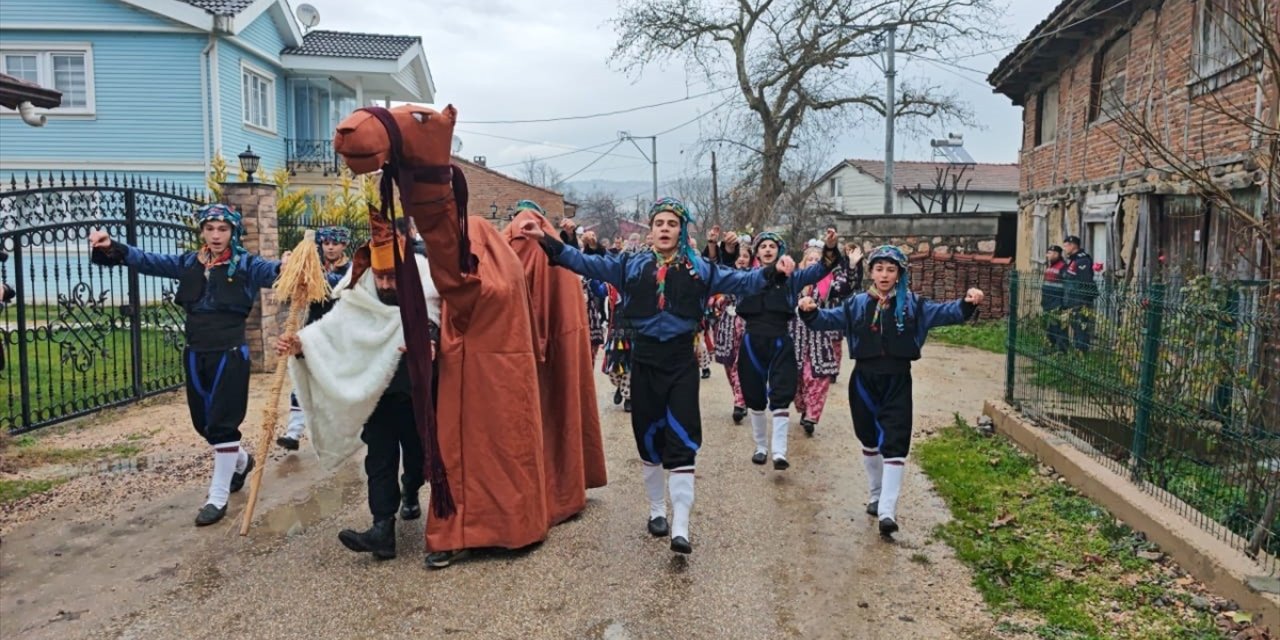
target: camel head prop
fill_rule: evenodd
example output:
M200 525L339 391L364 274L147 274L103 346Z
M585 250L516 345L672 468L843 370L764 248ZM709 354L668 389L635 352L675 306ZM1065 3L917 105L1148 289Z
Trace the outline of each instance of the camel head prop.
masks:
M453 133L458 111L450 104L442 111L415 105L402 105L389 110L401 136L401 160L409 167L444 167L450 164ZM374 172L393 160L392 140L387 128L372 112L361 109L346 117L337 127L334 139L334 150L343 157L345 163L356 175Z

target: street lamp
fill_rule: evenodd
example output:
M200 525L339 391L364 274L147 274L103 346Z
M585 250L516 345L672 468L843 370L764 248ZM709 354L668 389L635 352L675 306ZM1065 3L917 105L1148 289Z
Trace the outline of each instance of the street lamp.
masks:
M495 201L491 203L489 210L491 219L497 219L498 213L498 206Z
M247 175L247 182L253 183L253 175L259 168L260 157L252 151L251 146L247 146L246 151L238 155L241 170Z

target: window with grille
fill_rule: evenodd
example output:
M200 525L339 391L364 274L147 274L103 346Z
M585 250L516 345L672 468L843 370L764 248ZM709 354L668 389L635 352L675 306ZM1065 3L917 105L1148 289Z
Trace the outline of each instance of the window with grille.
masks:
M89 47L59 45L57 49L41 49L24 46L20 49L7 46L0 47L0 72L42 87L59 91L62 95L61 105L50 113L89 114L94 113L94 99L92 69L92 53ZM11 110L0 108L11 114Z
M271 132L275 132L275 99L274 76L246 65L242 65L242 85L243 117L245 124Z

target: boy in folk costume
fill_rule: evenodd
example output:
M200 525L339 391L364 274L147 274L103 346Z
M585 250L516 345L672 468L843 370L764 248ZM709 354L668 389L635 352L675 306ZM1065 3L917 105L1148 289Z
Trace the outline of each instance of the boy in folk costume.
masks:
M336 301L329 312L294 335L281 336L276 343L277 352L295 356L289 364L299 399L310 417L313 445L323 464L332 468L358 450L362 441L368 447L364 465L367 476L368 502L374 524L367 531L342 530L338 540L351 551L371 553L376 560L396 557L395 519L397 508L403 521L422 516L418 493L424 483L424 445L415 423L407 358L402 357L404 346L393 252L398 242L404 269L416 263L427 305L428 326L422 328L438 344L441 299L432 282L426 258L413 252L407 236L395 236L386 218L371 211L372 240L357 250L349 273L334 285ZM404 475L397 479L403 456Z
M812 437L823 413L829 389L840 369L841 352L839 332L811 330L797 317L790 322L790 330L795 346L799 370L799 388L794 402L801 415L801 425L806 435ZM848 263L834 270L817 283L802 289L801 296L814 298L820 308L833 308L858 289L862 278L861 249L855 248L847 254ZM811 239L802 259L801 269L820 262L822 255L822 243Z
M787 327L795 314L796 301L802 288L815 284L840 264L842 257L836 245L837 239L835 229L826 230L821 260L807 268L797 271L790 279L772 279L762 292L738 300L736 311L745 323L738 362L738 374L751 420L755 450L750 461L759 465L764 465L772 448L773 469L784 470L790 466L787 457L787 440L789 428L789 408L797 389L797 370L795 348ZM770 231L756 235L754 250L757 261L764 266L793 260L785 254L786 247L780 236ZM768 435L766 408L771 412L773 432L771 442Z
M251 365L246 337L246 319L262 288L270 287L278 276L283 262L252 255L241 245L241 215L221 203L201 207L195 215L203 247L178 255L161 255L143 251L112 239L105 231L95 230L90 233L91 262L105 266L127 265L141 273L180 281L173 300L186 311L184 357L188 405L194 428L214 448L213 472L206 501L194 520L197 527L213 524L224 517L229 494L239 490L256 463L242 447L239 426L246 415Z
M707 303L711 317L708 332L711 336L715 361L723 366L733 394L733 408L731 416L734 424L740 424L748 413L740 382L737 369L744 323L736 312L736 296L717 294ZM734 267L739 270L750 270L751 259L748 253L739 253Z
M350 270L351 262L346 253L351 237L350 229L340 226L327 226L316 230L316 239L327 281L331 288L335 288L339 282ZM298 451L300 439L305 429L305 415L299 403L295 392L290 395L290 416L285 435L276 440L277 445L287 450ZM333 300L311 304L306 322L310 324L325 314L334 304Z
M912 432L912 393L911 362L920 358L922 348L930 328L962 323L971 317L985 296L980 289L970 288L963 299L942 303L922 299L908 289L907 258L897 247L882 246L869 253L868 262L872 284L867 292L855 295L836 308L821 310L813 297L802 298L799 305L801 319L813 330L842 332L848 339L852 357L856 362L849 386L849 397L855 432L862 445L864 466L869 482L868 514L878 517L880 534L888 537L898 530L896 509Z
M671 536L671 550L690 554L689 517L694 498L694 474L696 454L702 442L699 400L699 370L693 347L693 338L709 295L717 293L748 295L761 289L776 274L773 266L743 273L704 261L688 244L688 226L692 218L682 202L673 198L662 198L649 209L653 251L615 256L589 256L543 233L536 223L528 222L519 229L528 237L538 239L552 262L591 278L607 281L621 290L623 296L622 313L636 331L632 355L633 431L643 464L644 481L650 504L648 531L655 536ZM665 501L668 482L663 469L670 472L669 484L674 516L668 528ZM777 268L785 275L791 271L785 264Z

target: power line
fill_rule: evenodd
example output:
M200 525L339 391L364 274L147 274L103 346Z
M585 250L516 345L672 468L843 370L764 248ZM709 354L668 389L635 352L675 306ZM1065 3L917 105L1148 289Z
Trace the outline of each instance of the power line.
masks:
M479 132L475 131L457 130L458 133L462 133L511 141L570 150L566 153L556 154L533 159L538 161L566 156L584 152L599 154L603 153L593 150L615 142L611 140L582 148L556 143L532 140ZM488 168L497 168L524 164L527 160L491 166ZM616 156L632 159L641 159L635 156Z
M661 136L675 131L696 122L722 108L734 100L733 95L730 98L722 102L711 109L685 122L652 135L656 136Z
M622 140L617 140L610 149L594 159L582 168L572 173L558 182L561 184L567 182L606 157L607 157L610 152L622 143Z
M1032 37L1027 38L1016 44L988 50L957 56L955 59L959 60L1013 49L1026 43L1054 36L1082 23L1087 22L1112 11L1128 3L1131 0L1119 0L1119 1L1095 13L1050 32L1036 35Z
M567 116L521 120L513 120L465 121L458 123L463 125L480 124L527 124L592 119L629 113L688 101L725 91L735 87L727 86L682 98L644 105L611 111L582 115Z
M937 68L946 73L965 81L984 88L985 89L991 89L991 86L983 82L978 81L947 68L952 65L946 65L935 60L926 58L919 58L920 60Z

